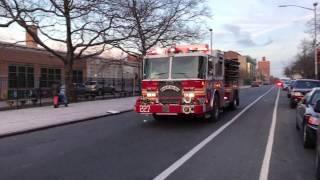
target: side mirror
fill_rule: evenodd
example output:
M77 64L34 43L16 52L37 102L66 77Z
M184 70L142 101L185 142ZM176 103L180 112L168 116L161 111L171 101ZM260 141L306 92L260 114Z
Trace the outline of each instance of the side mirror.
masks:
M316 105L314 107L314 111L318 113L320 113L320 101L319 99L316 103Z

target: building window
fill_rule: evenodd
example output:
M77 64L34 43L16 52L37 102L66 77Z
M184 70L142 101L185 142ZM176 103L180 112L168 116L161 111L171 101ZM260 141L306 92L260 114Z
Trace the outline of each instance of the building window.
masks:
M34 88L34 68L31 66L14 65L10 65L9 68L8 76L9 78L9 89L20 88L20 89L27 88Z
M51 85L55 82L60 82L61 80L61 69L47 68L41 68L40 86L41 87L48 88L53 86Z
M73 82L76 83L83 83L83 71L81 70L74 70L73 73Z

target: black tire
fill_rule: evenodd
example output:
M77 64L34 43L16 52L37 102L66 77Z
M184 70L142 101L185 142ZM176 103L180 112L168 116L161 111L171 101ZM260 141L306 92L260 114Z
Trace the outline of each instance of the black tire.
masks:
M318 149L316 152L316 179L319 180L320 180L320 159Z
M59 105L54 105L54 108L58 108Z
M290 100L290 108L292 109L296 108L297 104L291 99Z
M240 103L239 101L239 97L235 97L232 102L231 102L229 107L230 107L231 110L236 110L238 107Z
M216 93L214 97L214 103L213 101L214 105L213 103L213 108L211 112L211 116L208 120L210 121L208 122L214 122L218 121L219 117L220 110L219 109L219 97Z
M304 148L308 149L313 148L314 148L315 144L315 142L313 142L311 137L310 136L309 132L307 130L307 126L304 122L302 134L303 138L303 144Z
M300 128L297 121L296 122L295 124L296 130L300 130Z

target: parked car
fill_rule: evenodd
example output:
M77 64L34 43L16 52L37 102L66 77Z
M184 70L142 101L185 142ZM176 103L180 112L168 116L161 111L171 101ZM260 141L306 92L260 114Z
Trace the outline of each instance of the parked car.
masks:
M260 86L259 83L260 82L254 81L251 83L251 87L259 87Z
M319 124L320 121L319 116L320 118L320 113L318 113L316 109L315 110L317 104L320 99L320 88L314 88L313 90L304 96L304 97L299 103L296 110L296 127L297 131L302 129L303 145L305 148L309 148L314 147L316 142L317 128Z
M265 81L264 80L263 85L270 85L271 84L270 81Z
M287 91L290 85L290 80L284 80L282 83L282 90L284 90L285 91L286 89Z
M103 81L89 81L85 83L87 93L91 94L89 95L94 95L101 96L105 94L106 93L115 94L115 92L116 92L114 87L110 85Z
M319 180L320 180L320 128L317 128L316 149L316 178ZM315 107L314 105L314 111L319 115L315 118L320 118L319 116L320 112L320 102L319 99L316 103ZM317 121L318 124L317 125L319 126L319 121Z
M320 82L319 80L305 79L298 79L300 80L296 80L292 87L290 97L290 103L289 103L291 108L295 108L300 100L309 92L314 88L316 87L320 87Z
M83 96L87 95L87 89L85 85L81 83L75 83L73 84L74 86L74 91L76 96Z
M287 90L287 97L290 98L291 96L291 91L293 88L293 86L296 81L297 80L291 80Z

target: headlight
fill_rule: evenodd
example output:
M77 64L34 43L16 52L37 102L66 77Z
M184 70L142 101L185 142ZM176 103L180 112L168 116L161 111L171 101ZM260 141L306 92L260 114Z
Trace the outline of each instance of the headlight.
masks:
M195 97L195 93L191 91L185 91L184 93L184 97L194 98Z
M147 97L156 97L156 92L149 91L148 93L147 91Z
M300 92L293 92L293 94L291 95L296 96L302 96L304 95Z

